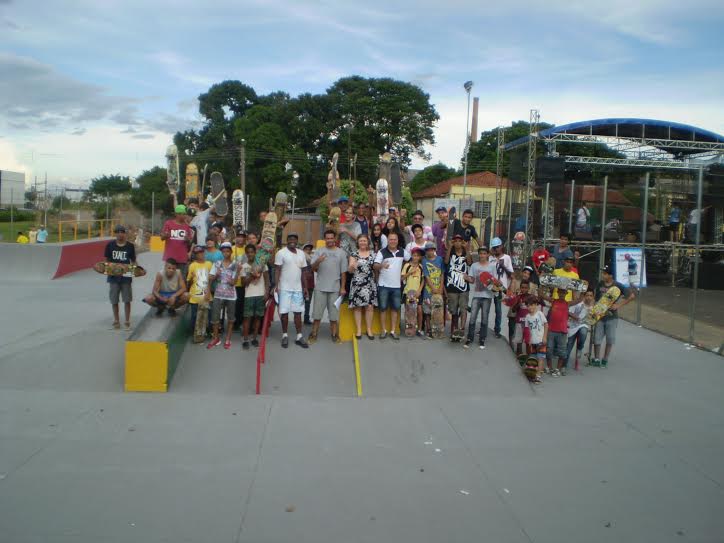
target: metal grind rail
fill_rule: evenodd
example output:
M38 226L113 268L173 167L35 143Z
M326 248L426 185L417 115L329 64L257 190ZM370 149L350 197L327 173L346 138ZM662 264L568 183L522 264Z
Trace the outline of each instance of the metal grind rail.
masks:
M264 317L262 324L262 333L257 358L256 383L256 393L258 396L261 392L261 366L265 363L266 347L269 331L273 317L274 311L276 305L273 297L270 297L266 304L266 307Z

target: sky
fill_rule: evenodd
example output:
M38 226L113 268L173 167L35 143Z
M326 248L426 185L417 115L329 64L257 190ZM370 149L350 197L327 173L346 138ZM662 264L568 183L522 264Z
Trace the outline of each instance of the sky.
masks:
M472 95L480 97L479 130L485 130L529 117L530 108L539 109L543 121L557 124L612 116L654 118L691 124L724 134L724 47L720 36L724 21L724 3L720 0L570 0L485 2L475 1L349 1L241 0L200 2L160 0L0 0L0 169L25 171L28 181L47 172L50 183L80 186L96 175L116 173L133 176L164 161L164 152L175 131L200 126L197 97L216 82L236 78L263 94L274 91L321 93L342 76L392 77L417 84L428 94L441 117L435 129L436 144L428 148L433 161L458 166L465 142L467 97L462 83L473 80ZM429 164L416 158L413 168Z

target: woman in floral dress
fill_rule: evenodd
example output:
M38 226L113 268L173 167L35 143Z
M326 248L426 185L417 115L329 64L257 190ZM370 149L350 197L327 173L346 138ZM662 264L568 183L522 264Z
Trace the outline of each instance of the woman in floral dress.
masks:
M357 250L349 256L348 273L352 276L349 297L349 307L353 310L356 327L356 336L359 340L362 335L362 313L364 309L367 332L367 336L370 340L374 339L372 328L374 309L377 305L377 287L373 269L374 253L371 249L369 236L362 234L357 237Z

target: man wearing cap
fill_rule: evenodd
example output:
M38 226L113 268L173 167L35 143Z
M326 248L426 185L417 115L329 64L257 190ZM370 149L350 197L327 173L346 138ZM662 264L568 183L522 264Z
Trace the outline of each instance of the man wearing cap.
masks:
M424 213L420 210L416 210L413 215L412 220L412 224L406 227L405 227L408 237L413 237L413 233L412 228L416 225L421 225L423 228L422 236L423 242L434 241L435 237L432 230L432 227L423 224L424 218Z
M440 220L432 225L432 232L435 239L438 256L446 254L446 243L445 243L447 235L448 219L448 210L442 205L436 208L436 212Z
M632 301L635 297L634 289L630 289L621 283L614 280L611 266L607 265L601 270L601 280L596 287L595 294L596 301L600 300L608 291L611 287L617 287L621 293L617 300L610 306L609 310L596 324L594 328L593 340L594 346L594 358L591 362L592 366L606 367L610 358L613 346L616 340L616 331L618 320L618 310ZM603 359L600 358L600 350L605 336L606 341L606 345Z
M175 207L175 217L166 221L163 226L160 237L165 241L164 253L162 257L163 261L173 258L178 264L183 276L186 276L188 269L188 254L193 238L193 231L186 222L187 214L186 206L180 204Z
M288 348L288 316L290 312L294 314L294 323L297 334L295 344L303 348L309 348L302 334L302 313L304 309L304 300L310 295L302 282L302 270L307 264L304 252L297 248L298 237L297 233L289 233L287 237L287 246L276 253L274 264L277 281L275 291L278 297L278 310L282 327L282 337L281 344L283 348Z
M491 249L492 255L489 261L495 265L495 277L504 287L503 291L497 293L494 297L495 314L494 333L496 338L501 338L502 314L502 300L503 292L509 288L511 279L514 271L513 269L511 257L505 253L503 244L500 238L496 237L491 240Z
M317 273L313 298L313 323L312 330L308 338L308 343L313 344L316 340L322 318L326 309L330 323L331 338L334 343L339 343L338 326L339 310L335 304L336 299L346 293L346 286L347 256L344 250L336 247L336 233L330 229L324 232L325 247L318 250L314 255L311 266L313 271Z
M132 295L132 276L109 276L106 278L109 285L109 297L113 312L113 329L120 329L119 300L122 297L124 303L125 327L126 331L130 329L130 318ZM136 256L135 247L132 242L127 241L127 233L126 228L122 225L117 225L114 229L116 239L107 243L104 254L106 262L116 263L129 265L136 263Z
M344 224L347 220L345 216L349 205L349 199L347 196L341 195L337 201L337 204L341 211L340 218L340 224Z

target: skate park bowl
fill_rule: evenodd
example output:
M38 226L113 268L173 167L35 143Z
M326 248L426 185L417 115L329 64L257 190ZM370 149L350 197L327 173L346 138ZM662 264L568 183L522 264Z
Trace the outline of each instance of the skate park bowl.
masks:
M0 270L5 277L44 280L56 279L75 272L91 268L95 263L104 260L104 251L107 244L112 238L103 238L90 241L86 240L61 243L31 244L18 244L6 243L0 244Z
M166 316L157 317L155 308L150 308L125 343L125 382L124 387L127 392L167 392L186 345L190 327L190 311L187 305L178 311L175 317Z

